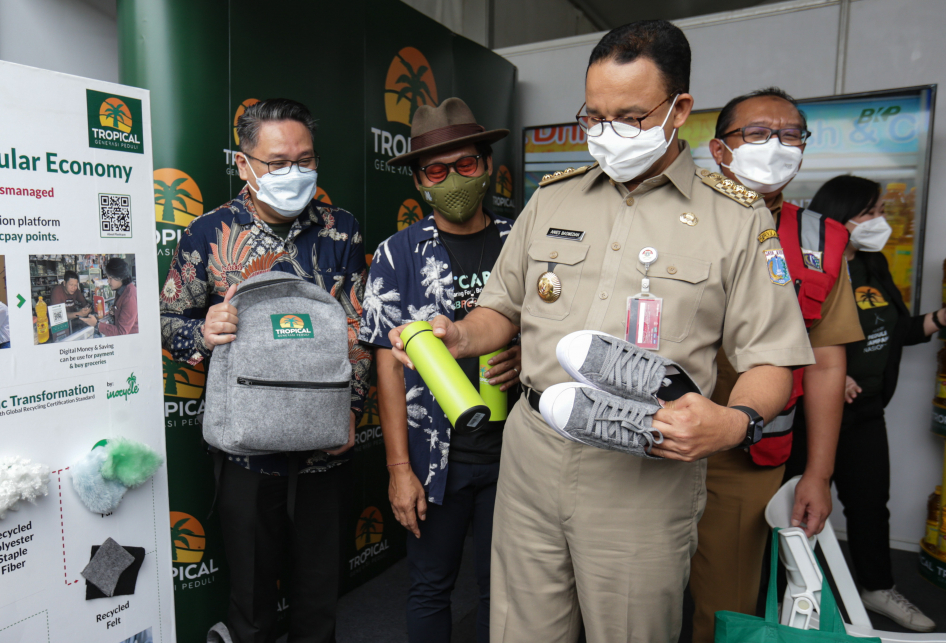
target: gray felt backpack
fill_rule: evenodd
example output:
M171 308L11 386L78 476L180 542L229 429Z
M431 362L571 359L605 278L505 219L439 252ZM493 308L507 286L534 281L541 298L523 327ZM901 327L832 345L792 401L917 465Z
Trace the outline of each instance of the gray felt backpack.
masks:
M340 304L323 288L290 273L270 272L249 278L241 283L231 302L238 310L239 321L235 341L214 348L209 370L202 437L210 444L230 454L246 455L326 449L346 444L349 432L350 388L351 365L349 361L347 317Z

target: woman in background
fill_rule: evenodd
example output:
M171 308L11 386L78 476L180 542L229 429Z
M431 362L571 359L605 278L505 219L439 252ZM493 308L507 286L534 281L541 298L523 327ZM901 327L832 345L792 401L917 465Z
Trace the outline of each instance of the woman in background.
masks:
M847 521L848 543L856 577L861 587L861 596L866 608L888 617L905 628L920 632L931 632L936 624L894 588L889 542L889 509L890 463L884 409L894 395L903 347L929 341L931 335L946 325L946 309L912 317L891 275L886 258L881 252L891 233L880 197L880 184L867 179L846 175L833 178L820 188L808 207L845 225L851 233L845 253L865 340L847 345L847 372L844 410L833 478Z

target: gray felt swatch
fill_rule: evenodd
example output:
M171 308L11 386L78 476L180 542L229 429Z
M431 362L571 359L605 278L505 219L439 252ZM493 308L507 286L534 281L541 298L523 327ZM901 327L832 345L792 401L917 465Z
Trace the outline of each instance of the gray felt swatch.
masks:
M134 562L135 558L116 542L112 538L108 538L91 559L88 565L82 570L81 575L107 596L112 596L121 574L127 568Z

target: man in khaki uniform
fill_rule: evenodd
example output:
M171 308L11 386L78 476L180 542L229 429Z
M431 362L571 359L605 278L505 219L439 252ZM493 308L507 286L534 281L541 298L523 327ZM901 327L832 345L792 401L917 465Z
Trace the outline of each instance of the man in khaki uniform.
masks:
M720 113L711 150L723 174L761 192L774 220L787 258L793 251L804 268L791 270L793 279L805 283L813 269L820 268L814 278L834 282L829 288L799 289L799 296L822 301L806 301L807 314L803 309L816 362L795 377L803 383L804 403L797 413L793 407L779 416L785 427L751 449L735 449L714 454L707 461L707 504L698 528L699 546L692 562L690 586L695 605L693 643L712 643L716 611L725 610L751 614L756 612L764 552L770 531L764 516L765 506L781 485L791 443L792 414L805 416L810 437L807 467L796 488L794 518L811 534L819 533L831 511L830 483L841 421L846 360L845 344L864 339L843 253L849 235L839 223L809 211L804 218L796 207L784 202L783 191L798 171L808 134L806 119L791 97L774 86L732 99ZM738 375L721 350L718 359L718 378L711 400L726 405ZM817 230L817 235L781 234L782 217L791 217ZM798 239L820 243L821 247L801 248Z
M546 425L537 409L538 392L569 379L555 357L556 342L570 332L589 328L624 338L628 297L640 292L645 271L637 256L645 246L657 250L649 271L652 295L663 298L660 355L681 363L707 396L713 391L716 352L721 345L743 376L732 393L732 403L750 407L766 420L776 416L790 394L791 366L811 363L811 352L793 291L785 285L777 239L756 240L774 222L758 195L693 164L687 145L675 138L694 104L688 91L690 51L682 31L665 21L645 21L614 29L594 48L586 79L586 117L579 122L604 141L589 149L608 166L585 168L547 179L516 222L475 310L458 324L438 316L432 324L455 356L482 355L502 346L522 328L522 380L532 391L518 402L507 420L494 518L492 569L491 640L502 643L573 643L584 625L589 643L676 641L680 630L682 597L696 543L696 525L703 508L705 466L701 458L745 441L749 414L717 405L701 395L689 393L659 410L652 423L664 440L650 452L665 459L645 459L568 442ZM554 272L562 286L559 298L541 297L536 281L545 272ZM395 355L410 367L396 328L390 335Z

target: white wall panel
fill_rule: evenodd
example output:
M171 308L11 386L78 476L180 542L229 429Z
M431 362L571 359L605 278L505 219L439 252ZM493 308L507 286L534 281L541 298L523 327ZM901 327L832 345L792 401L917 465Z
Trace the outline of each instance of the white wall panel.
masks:
M118 48L115 0L0 0L0 60L112 82L118 82Z

